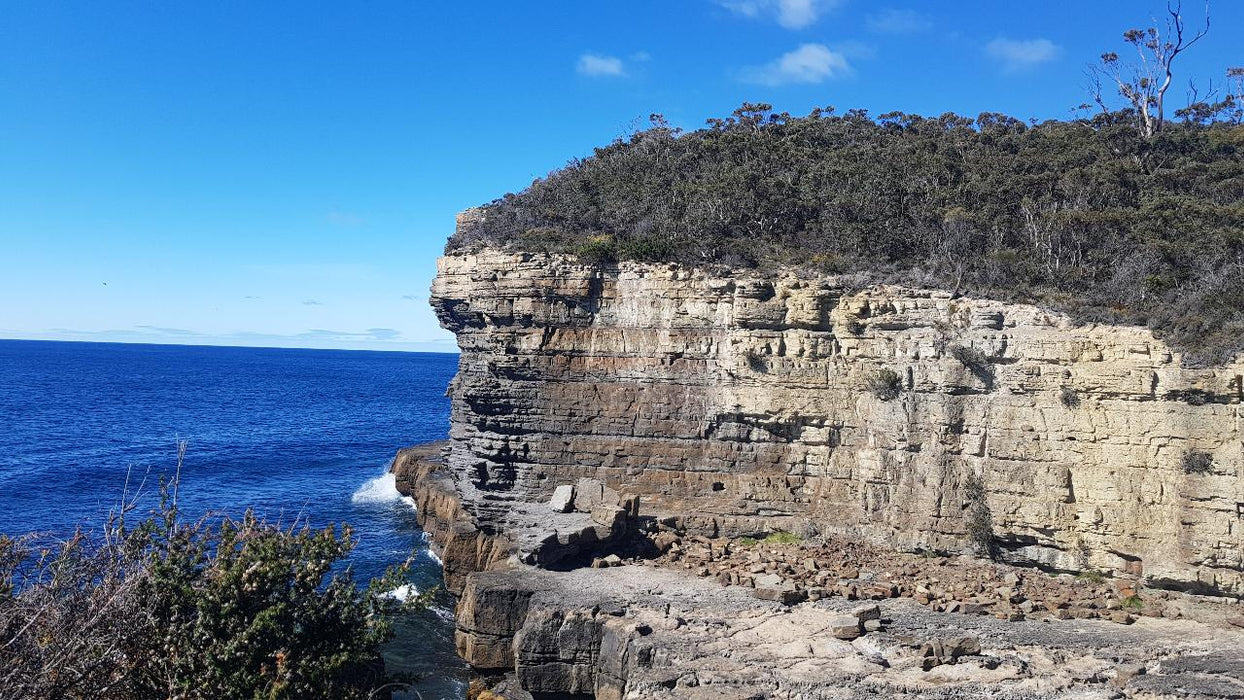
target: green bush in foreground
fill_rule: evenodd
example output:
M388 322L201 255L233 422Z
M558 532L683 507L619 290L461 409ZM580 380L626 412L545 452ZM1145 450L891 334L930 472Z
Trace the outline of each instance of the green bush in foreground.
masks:
M111 519L96 538L80 531L66 541L42 544L36 537L0 537L0 684L9 698L204 698L366 698L386 683L379 647L392 636L391 614L423 604L427 598L400 602L382 594L403 582L406 567L397 567L363 590L356 586L349 568L339 566L356 542L349 528L284 527L264 522L249 511L239 519L212 517L183 523L167 493L158 511L132 528L122 516Z

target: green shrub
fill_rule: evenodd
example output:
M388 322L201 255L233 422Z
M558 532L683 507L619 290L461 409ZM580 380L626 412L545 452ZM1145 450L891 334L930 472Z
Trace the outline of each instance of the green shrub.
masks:
M734 543L739 545L743 547L750 547L754 546L760 542L756 539L751 537L742 537L735 540L734 539Z
M983 482L975 473L969 473L963 487L964 500L965 528L968 537L978 555L994 557L994 538L992 516Z
M1134 610L1138 610L1144 607L1144 600L1138 595L1133 594L1126 597L1121 601L1121 605L1125 608Z
M668 259L672 253L672 249L668 241L652 237L643 237L623 241L618 247L617 254L620 259L644 262L657 262Z
M365 698L386 682L379 647L392 635L391 615L424 603L427 596L401 603L384 594L404 581L405 567L399 567L361 590L341 563L356 543L349 528L315 530L304 525L282 526L264 522L248 511L242 518L214 517L183 523L167 492L159 510L133 527L122 515L109 520L97 536L80 531L64 542L48 542L34 536L0 537L0 681L7 697L132 699L174 697L191 700L225 698Z
M556 227L541 226L528 229L516 234L516 243L519 248L533 252L563 252L572 249L579 244L581 239Z
M769 534L764 538L763 543L771 545L791 545L800 543L803 539L794 533L783 531L777 531Z
M889 401L900 396L902 389L902 382L898 374L889 368L882 368L874 373L868 380L868 388L874 396L883 401Z
M1213 467L1213 456L1206 451L1186 450L1183 454L1181 460L1181 465L1185 474L1207 474L1211 472Z
M1214 400L1214 394L1198 388L1191 388L1182 392L1182 398L1188 405L1195 406L1202 406Z
M590 264L607 264L617 261L617 247L612 238L605 236L594 236L576 248L575 253L581 260Z
M1077 580L1090 584L1095 585L1103 583L1106 580L1104 574L1095 570L1089 569L1081 572L1076 575Z
M975 348L958 344L949 345L950 354L975 376L988 386L992 386L994 379L994 368L988 357Z
M751 371L759 373L766 373L768 370L768 364L765 358L754 349L748 349L745 355L748 367Z
M1080 407L1081 401L1078 393L1072 387L1061 387L1059 395L1060 402L1064 407L1073 409Z

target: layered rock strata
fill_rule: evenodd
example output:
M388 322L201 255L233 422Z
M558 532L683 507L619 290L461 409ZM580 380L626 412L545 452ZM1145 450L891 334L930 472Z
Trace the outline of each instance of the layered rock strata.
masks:
M1241 365L1197 370L1182 368L1177 354L1143 328L1075 325L1065 317L1038 308L893 286L851 287L844 278L720 271L648 264L588 265L566 256L484 250L442 257L431 300L443 325L457 334L462 355L452 386L451 438L440 483L457 501L452 507L429 496L432 511L462 509L458 520L472 525L448 539L481 569L510 555L530 561L549 533L521 542L532 523L567 517L559 533L593 526L579 514L554 514L545 504L555 488L588 476L641 499L645 509L695 535L736 535L776 530L857 538L894 548L948 551L993 547L1005 560L1065 571L1095 570L1140 577L1151 586L1244 595L1241 554L1244 502L1240 427Z
M1229 605L1145 590L1138 606L1119 607L1137 594L1127 582L1078 581L977 560L893 555L858 543L827 540L781 543L706 538L678 532L677 518L626 518L627 531L599 541L634 553L636 540L651 544L653 558L606 556L592 563L616 562L617 566L550 571L523 562L516 541L556 541L559 521L536 518L538 514L576 508L599 513L610 498L606 487L582 480L569 487L569 500L510 503L531 516L518 533L483 532L442 460L447 445L403 450L393 464L399 489L417 499L420 521L444 559L447 582L459 595L455 640L459 653L492 688L482 698L515 700L584 698L650 700L682 698L773 699L820 698L1009 698L1028 700L1134 698L1237 698L1244 695L1244 622ZM616 497L634 510L634 499ZM798 592L788 598L770 592Z
M482 533L467 504L455 494L438 446L401 452L394 465L399 487L417 497L420 518L446 563L447 581L459 593L455 638L459 652L482 677L480 698L518 700L584 698L644 700L794 698L1012 698L1016 700L1091 700L1113 698L1227 698L1244 696L1244 631L1232 626L1127 615L1127 626L1102 620L1061 619L1059 603L1025 615L993 615L978 603L976 611L920 600L921 590L941 595L994 590L1011 601L1036 596L1053 602L1059 585L1093 596L1104 592L1103 584L1063 583L1041 573L1020 574L1006 566L913 557L893 559L843 543L773 545L675 534L674 526L654 524L644 538L666 552L655 560L633 559L619 566L552 571L523 563L512 540ZM811 578L829 572L845 590L798 588L804 595L788 601L766 595L768 586L813 585ZM1152 603L1186 610L1190 617L1225 616L1223 607L1166 600ZM725 586L703 566L734 572L745 554L748 580ZM527 537L556 533L554 521L526 523ZM547 502L530 502L524 508L553 510ZM575 484L576 497L592 484ZM877 599L861 606L860 596ZM890 598L897 592L916 598Z
M1083 698L1244 697L1244 633L1228 624L1236 606L1193 602L1152 588L1244 595L1239 531L1244 515L1239 414L1242 365L1193 370L1144 329L1080 325L1038 308L890 286L851 287L845 279L714 271L669 265L585 265L569 257L480 250L442 258L431 301L443 324L457 334L462 353L453 384L449 443L401 452L394 464L398 487L413 498L458 600L456 640L459 652L504 698L946 697ZM1061 578L950 558L887 555L886 549L943 553L991 551L1005 561L1087 576ZM876 612L846 614L861 598L876 599ZM782 547L738 539L778 532Z
M463 475L447 467L448 443L433 443L400 450L390 466L398 492L413 499L421 527L441 560L447 590L460 595L470 573L507 568L519 564L551 568L570 568L584 562L586 557L619 549L636 531L639 504L637 497L624 497L595 479L580 479L577 498L566 508L551 508L546 502L505 499L505 523L477 515L481 511L488 513L496 504L490 500L478 501L478 493L464 496Z

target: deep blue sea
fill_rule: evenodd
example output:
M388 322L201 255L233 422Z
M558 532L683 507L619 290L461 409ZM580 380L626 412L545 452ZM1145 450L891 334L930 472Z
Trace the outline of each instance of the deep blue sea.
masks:
M12 534L31 532L55 533L96 526L120 500L128 472L131 492L146 475L148 493L154 494L159 477L174 472L178 439L189 441L181 475L179 505L184 513L256 511L270 520L304 518L314 525L349 523L360 541L350 560L361 581L419 551L410 580L421 591L440 583L440 565L429 555L412 506L398 496L384 471L398 448L445 437L449 428L446 387L456 368L457 355L437 354L0 340L0 532ZM462 697L466 671L454 653L449 598L443 595L433 608L402 622L386 657L391 667L422 675L418 688L425 699Z

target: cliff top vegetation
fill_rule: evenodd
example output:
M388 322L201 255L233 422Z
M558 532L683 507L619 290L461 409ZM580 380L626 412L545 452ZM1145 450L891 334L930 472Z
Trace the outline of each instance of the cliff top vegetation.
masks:
M997 113L971 119L952 114L929 118L893 112L874 119L858 109L839 116L827 108L799 118L770 111L768 105L746 105L705 129L683 134L655 116L652 127L610 145L484 207L482 218L453 235L447 247L452 251L480 242L525 250L576 253L592 261L634 260L742 267L801 266L820 273L871 272L873 279L936 286L989 297L1045 304L1086 320L1144 324L1203 361L1221 360L1244 346L1244 132L1238 108L1226 119L1187 118L1145 138L1132 111L1106 111L1090 118L1029 124Z
M1147 324L1197 363L1223 361L1244 347L1244 69L1231 69L1224 95L1192 100L1168 119L1162 109L1172 60L1201 36L1186 33L1176 8L1166 29L1130 30L1123 38L1160 70L1151 76L1124 68L1117 54L1103 54L1092 102L1075 119L1027 122L1002 114L921 116L896 112L873 117L863 110L816 109L803 118L773 111L768 104L744 104L726 119L710 119L706 128L685 133L652 114L651 127L623 138L485 206L480 216L449 239L450 252L480 243L525 250L568 252L605 264L618 259L743 267L800 266L819 273L865 272L870 280L943 287L957 292L1047 305L1086 321ZM1125 106L1113 109L1099 86L1114 82Z

